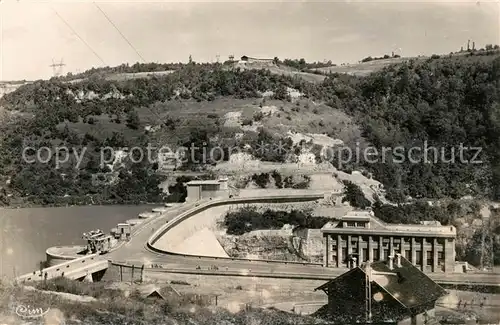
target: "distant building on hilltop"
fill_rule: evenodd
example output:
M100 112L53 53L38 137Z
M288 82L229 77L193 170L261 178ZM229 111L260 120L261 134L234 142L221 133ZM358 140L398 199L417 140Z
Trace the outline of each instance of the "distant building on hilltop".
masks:
M415 225L409 224L388 224L375 217L371 211L353 211L334 222L327 223L322 229L324 249L324 267L355 267L364 262L384 261L389 257L399 253L419 269L425 272L455 272L455 251L456 229L452 226L443 226L439 223L434 222Z
M265 59L249 57L245 55L241 57L240 62L241 63L273 63L274 60L272 59Z
M316 311L316 316L341 324L352 324L357 322L366 323L407 325L420 324L439 324L435 318L435 305L437 300L447 294L447 292L407 260L398 254L394 261L391 256L387 261L380 261L372 263L368 262L347 272L315 289L324 291L328 296L328 304Z

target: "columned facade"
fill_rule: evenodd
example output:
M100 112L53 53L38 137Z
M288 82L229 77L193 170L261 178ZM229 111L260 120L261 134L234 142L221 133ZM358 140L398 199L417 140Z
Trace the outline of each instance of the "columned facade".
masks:
M357 266L366 261L373 261L387 260L390 256L394 256L400 254L421 270L425 272L452 272L454 263L454 238L450 242L448 238L430 237L420 237L398 236L392 235L386 236L333 234L325 234L325 260L324 265L328 267L349 268Z
M374 217L371 212L359 211L349 213L339 221L327 223L321 230L324 238L324 266L342 268L353 268L365 262L386 261L398 253L423 272L453 272L455 261L455 247L456 229L452 226L442 226L438 223L424 223L417 225L397 225L385 223Z

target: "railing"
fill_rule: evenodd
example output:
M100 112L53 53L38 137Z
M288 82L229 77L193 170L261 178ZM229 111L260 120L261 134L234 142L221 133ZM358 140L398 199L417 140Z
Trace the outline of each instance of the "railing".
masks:
M286 264L317 265L322 266L322 263L299 262L295 261L272 260L252 259L221 257L206 256L177 253L156 248L154 245L165 233L183 221L201 212L214 207L233 204L264 203L277 203L302 201L306 202L321 199L325 196L322 191L321 193L271 196L263 197L254 197L222 199L215 200L203 203L181 214L173 219L161 228L156 231L148 240L146 246L147 249L153 252L162 254L203 259L220 260L247 261Z
M16 279L23 282L28 281L35 281L39 280L54 278L82 268L82 267L90 265L97 262L102 260L98 258L99 254L92 254L53 266L44 269L20 276Z

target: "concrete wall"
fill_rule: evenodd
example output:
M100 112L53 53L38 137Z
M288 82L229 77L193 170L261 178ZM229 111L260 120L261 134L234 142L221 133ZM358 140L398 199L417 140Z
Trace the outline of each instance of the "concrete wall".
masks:
M186 201L189 202L196 201L200 199L201 197L201 185L193 186L195 185L188 185L187 188L187 194Z
M102 281L109 281L132 282L142 281L143 272L140 266L134 267L125 263L115 262L110 262L107 270L102 279Z
M155 247L164 250L176 253L184 253L185 250L180 245L188 238L194 235L205 228L212 230L216 230L217 226L217 222L222 221L229 208L229 205L219 206L210 208L192 216L192 217L186 219L170 229L155 243ZM192 252L192 249L188 250Z
M92 254L53 266L43 269L42 272L38 270L28 274L18 277L17 281L36 281L45 279L45 274L47 274L47 279L50 279L66 275L71 272L73 272L84 269L88 266L89 268L95 264L101 261L98 254Z
M46 257L47 265L49 265L49 267L57 265L70 261L74 259L74 257L62 257L64 256L57 257L52 255L48 253L46 253Z

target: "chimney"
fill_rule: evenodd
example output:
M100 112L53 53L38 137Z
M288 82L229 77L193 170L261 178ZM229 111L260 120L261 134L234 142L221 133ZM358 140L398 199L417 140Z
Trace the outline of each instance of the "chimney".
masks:
M402 267L401 260L401 255L402 254L398 253L396 255L396 267L400 268Z
M393 256L389 256L388 258L388 262L389 262L388 266L390 270L393 270L394 266L393 263L393 259L394 257Z

